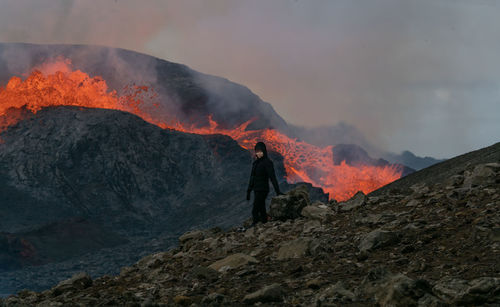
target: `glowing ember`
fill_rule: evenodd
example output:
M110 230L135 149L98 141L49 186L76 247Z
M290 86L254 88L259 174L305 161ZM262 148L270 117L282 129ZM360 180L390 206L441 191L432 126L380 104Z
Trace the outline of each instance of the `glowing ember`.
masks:
M269 150L273 150L283 155L288 183L303 181L309 182L329 193L330 197L340 201L348 199L358 191L368 193L401 177L402 170L395 166L351 166L343 162L339 165L334 165L333 161L332 146L321 148L289 137L273 129L251 130L246 132L246 128L255 118L248 121L233 129L221 129L209 115L209 126L201 128L184 125L176 120L166 120L168 113L163 118L156 116L158 104L145 104L144 99L153 100L157 95L146 86L132 86L125 88L126 95L118 97L115 91L109 91L106 83L101 77L90 77L85 73L78 70L74 71L69 67L71 63L67 60L61 60L43 65L34 70L23 82L19 77L12 77L5 88L0 88L0 131L22 119L24 115L18 110L25 109L34 113L45 107L62 105L123 110L137 115L145 120L162 128L169 128L197 134L223 134L231 136L245 149L253 150L254 144L259 141L265 142Z

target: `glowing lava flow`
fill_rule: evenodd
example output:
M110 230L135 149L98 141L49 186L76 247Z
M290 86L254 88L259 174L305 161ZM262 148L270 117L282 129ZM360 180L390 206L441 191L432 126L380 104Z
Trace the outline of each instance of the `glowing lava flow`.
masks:
M329 198L341 201L348 199L358 191L368 193L401 177L402 170L395 166L350 166L343 162L339 165L334 165L333 160L332 146L321 148L289 137L273 129L252 130L246 131L246 127L255 119L250 120L233 129L225 129L219 128L216 122L209 116L210 127L197 128L184 125L177 121L167 123L166 120L160 120L155 114L155 110L143 103L141 95L148 92L148 87L131 87L127 89L130 94L118 97L115 91L109 91L105 81L99 77L90 77L85 73L78 70L74 71L68 68L68 62L61 62L41 67L45 74L36 69L23 81L18 77L12 77L5 88L0 88L0 130L15 123L22 118L21 112L14 112L22 108L34 113L45 107L63 105L123 110L137 115L145 120L162 128L169 128L192 133L203 134L213 134L217 133L229 135L239 143L243 148L251 150L257 141L264 141L270 150L274 150L283 156L288 182L292 183L302 181L310 182L315 186L322 187L324 191L329 193ZM153 108L158 106L153 103ZM164 118L169 117L166 113Z
M329 193L329 199L335 199L339 201L347 200L357 192L362 191L366 194L401 177L402 170L398 165L382 166L373 166L369 165L359 166L349 166L344 161L339 165L334 165L332 150L333 146L319 147L289 137L273 129L252 130L246 131L246 127L255 119L250 120L233 129L225 129L217 128L217 123L209 117L210 126L205 128L184 128L179 124L176 129L197 134L210 134L217 133L229 135L238 142L241 147L249 150L253 150L255 143L259 141L265 142L268 149L280 153L284 158L284 163L287 174L287 181L291 183L302 181L309 182L318 187L322 187L324 191Z

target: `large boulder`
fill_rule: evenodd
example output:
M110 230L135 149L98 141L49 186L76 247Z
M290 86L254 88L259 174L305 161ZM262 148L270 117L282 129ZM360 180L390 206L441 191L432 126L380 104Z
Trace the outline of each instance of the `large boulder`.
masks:
M464 172L464 178L463 187L468 188L491 183L495 181L495 176L500 170L500 163L488 163L476 165L472 171L468 170Z
M367 199L367 197L362 191L358 191L355 195L348 200L344 202L340 202L338 205L340 210L343 211L349 211L354 209L360 207L366 203Z
M321 221L331 221L334 215L334 213L329 207L322 203L318 202L316 202L311 205L304 207L301 212L301 215L308 218Z
M301 185L296 188L288 192L284 195L273 197L271 201L270 208L270 214L273 219L280 220L294 219L300 217L302 209L310 204L309 194L306 185Z
M376 229L360 237L360 241L358 247L361 252L364 252L396 243L399 241L398 233L379 229Z

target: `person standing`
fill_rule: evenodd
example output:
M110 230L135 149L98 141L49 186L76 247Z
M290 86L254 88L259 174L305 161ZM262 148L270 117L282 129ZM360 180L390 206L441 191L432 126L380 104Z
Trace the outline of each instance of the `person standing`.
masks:
M280 190L276 177L273 162L268 158L265 144L262 141L255 144L255 153L256 159L253 161L252 166L249 183L247 190L247 200L250 200L250 194L253 189L254 193L254 199L252 213L253 222L252 227L258 222L267 223L267 216L265 200L269 192L269 178L273 185L276 195L284 195Z

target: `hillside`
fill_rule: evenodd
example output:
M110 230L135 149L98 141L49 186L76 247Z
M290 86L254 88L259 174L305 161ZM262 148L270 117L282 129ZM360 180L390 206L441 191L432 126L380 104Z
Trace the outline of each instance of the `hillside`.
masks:
M0 246L0 293L11 293L26 287L41 290L85 267L95 276L118 273L120 267L137 261L141 256L174 246L177 235L194 227L213 227L230 228L251 215L251 207L245 199L246 189L252 161L251 153L240 147L237 142L228 136L219 134L201 135L159 128L130 113L114 110L60 106L41 109L37 114L26 113L25 118L0 134ZM270 151L282 191L287 191L296 185L285 183L283 157ZM309 184L311 196L319 201L327 199L322 190Z
M500 162L500 142L484 148L460 155L451 159L438 163L414 173L408 175L385 186L369 194L374 196L379 195L393 189L396 190L404 190L408 191L411 186L419 183L432 184L439 183L446 184L450 180L456 180L451 177L456 176L463 176L466 168L469 168L482 163L496 163Z
M359 193L345 203L327 202L311 202L306 187L298 187L272 199L271 208L272 221L253 228L233 228L226 231L219 228L193 230L178 237L178 247L147 256L130 266L122 268L119 275L94 278L82 272L44 292L22 291L1 301L4 306L27 304L36 306L63 305L103 306L107 305L182 306L217 306L251 304L289 306L364 306L368 305L393 306L499 306L500 300L500 170L498 144L448 161L447 174L436 178L436 170L423 170L408 189L385 188L368 196ZM497 161L484 163L480 159Z

